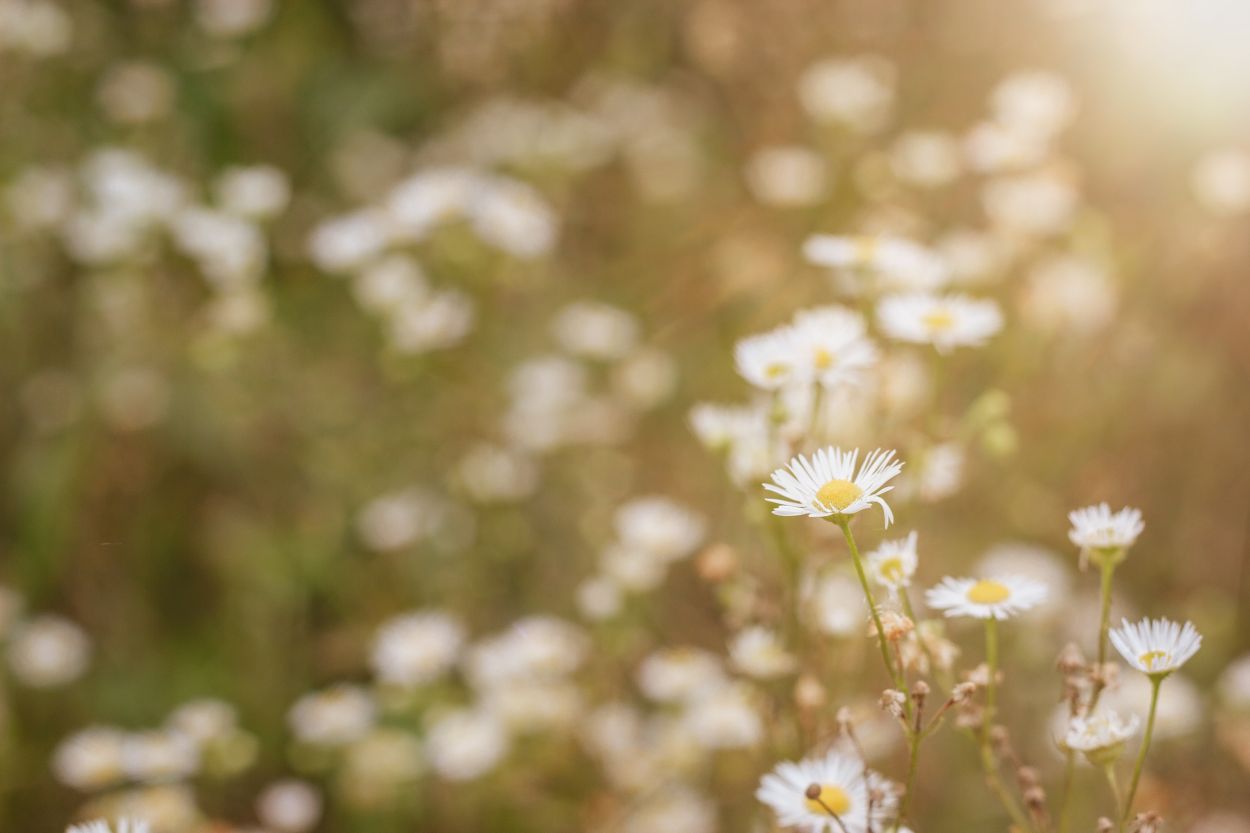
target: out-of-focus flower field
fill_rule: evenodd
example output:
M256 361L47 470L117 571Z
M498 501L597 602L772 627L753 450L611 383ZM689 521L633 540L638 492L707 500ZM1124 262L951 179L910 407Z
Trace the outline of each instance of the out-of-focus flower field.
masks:
M77 821L133 819L156 833L702 833L959 831L1250 833L1250 11L1234 0L789 0L0 0L0 830L58 831ZM1145 616L1192 623L1203 638L1128 628ZM1104 502L1124 514L1068 512Z

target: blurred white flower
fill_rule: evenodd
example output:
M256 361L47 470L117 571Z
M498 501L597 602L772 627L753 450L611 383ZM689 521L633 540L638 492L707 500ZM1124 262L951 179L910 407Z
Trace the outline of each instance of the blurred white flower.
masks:
M1204 695L1193 682L1182 674L1174 673L1160 687L1154 731L1155 741L1181 737L1193 733L1203 725L1206 708ZM1147 675L1134 674L1123 677L1118 686L1104 690L1099 707L1143 716L1148 713L1152 684Z
M379 212L367 209L325 220L313 228L308 240L308 250L310 258L317 267L328 272L347 272L362 266L382 253L392 239L392 230L385 216Z
M1101 762L1108 759L1113 761L1127 739L1135 734L1140 724L1140 720L1136 714L1130 714L1125 718L1113 711L1101 708L1093 715L1073 717L1063 738L1063 744L1070 749L1082 752L1093 762Z
M135 124L153 121L167 115L173 104L175 91L173 81L168 72L158 65L141 61L127 61L109 68L104 74L97 88L97 100L105 113L112 121L123 124Z
M516 621L504 632L479 642L472 647L464 659L465 670L473 686L479 690L526 681L555 679L571 673L580 666L590 648L588 637L579 627L555 617L543 615L532 615Z
M601 621L615 616L623 609L623 595L617 583L607 576L594 576L583 581L577 588L576 597L578 607L584 617L592 621Z
M1075 113L1075 100L1068 82L1057 74L1039 70L1024 70L1013 73L1002 80L991 93L990 102L994 117L998 123L1015 133L1047 141L1068 125Z
M73 209L75 197L73 180L69 172L59 168L39 166L30 166L21 170L5 189L4 196L7 210L20 230L46 230L53 229L65 222Z
M628 405L643 410L654 408L670 398L677 384L678 366L673 357L659 349L643 347L634 351L614 368L612 379L614 392Z
M464 632L459 622L449 615L440 611L418 611L390 619L380 627L374 639L371 656L371 664L375 674L381 682L404 687L416 687L438 679L455 665L464 641Z
M279 168L268 165L228 167L217 177L214 187L217 202L224 211L249 220L268 220L282 213L290 200L290 185L287 175Z
M57 4L43 0L0 0L0 55L6 50L20 51L36 57L47 57L63 53L70 47L73 33L72 17Z
M273 12L273 0L195 0L194 6L197 23L209 34L225 38L241 37L250 34L267 22Z
M906 238L894 236L845 236L818 234L807 237L803 245L803 255L811 263L834 270L838 274L867 274L874 282L877 290L926 290L937 289L948 281L950 274L946 262L931 249Z
M474 304L467 295L457 290L442 290L422 299L405 303L392 312L389 334L390 342L395 349L404 353L423 352L451 347L461 342L473 328L476 316Z
M605 360L621 359L637 345L640 327L637 319L630 313L618 307L591 301L577 301L563 307L556 315L552 323L552 332L564 350L574 355L592 359Z
M489 504L518 502L533 494L538 484L539 474L536 462L529 455L505 447L485 444L479 444L470 449L457 465L457 472L460 483L471 498L478 503Z
M34 688L51 688L65 685L81 677L87 671L91 650L90 641L82 629L71 621L58 616L45 614L32 619L16 627L10 637L8 649L10 666L19 683Z
M886 60L876 56L864 56L854 59L824 59L812 65L805 70L798 83L798 93L801 104L812 118L821 122L835 122L861 133L872 133L884 127L890 116L894 101L895 68Z
M1217 688L1221 700L1224 706L1237 712L1250 712L1250 654L1245 654L1232 661L1224 670L1218 679Z
M675 561L689 556L703 541L707 524L702 516L676 502L661 496L647 496L632 499L618 507L614 517L616 532L624 546L643 550L663 561Z
M837 637L857 636L862 633L864 624L868 619L868 610L861 587L855 579L843 573L830 571L807 580L804 587L809 614L817 628L823 633Z
M708 651L685 646L658 650L648 655L639 666L636 677L639 688L645 696L657 702L664 703L690 701L706 690L723 687L725 678L719 659Z
M412 791L415 782L426 772L426 764L423 746L418 738L410 732L397 728L378 728L346 748L338 778L343 792L349 801L358 806L372 807L394 800L398 791Z
M373 727L376 715L376 705L368 692L359 686L342 683L319 691L306 694L297 700L288 712L287 719L293 733L300 742L322 746L340 746L360 739Z
M785 207L808 206L820 202L827 194L830 184L830 176L826 162L818 153L801 146L772 146L757 150L748 161L745 173L747 183L754 197L762 203Z
M670 785L649 796L630 812L621 824L621 833L671 833L676 830L685 833L712 833L717 829L716 806L713 801L689 788L681 785Z
M491 771L508 751L508 739L503 727L496 718L485 711L461 709L439 715L429 727L426 737L426 755L432 767L443 778L454 781L473 780Z
M1003 318L997 303L989 299L978 299L962 294L936 295L914 293L886 297L878 304L877 313L879 324L887 336L902 341L932 345L944 353L958 347L980 347L1003 327Z
M557 216L535 188L515 180L495 178L486 181L472 193L467 209L468 218L478 236L486 243L516 257L528 259L546 255L555 245L559 221Z
M192 738L175 731L154 730L128 734L124 739L121 752L123 769L130 780L147 784L180 781L196 773L199 767L199 752Z
M1080 196L1074 184L1066 176L1046 171L1038 171L1033 173L999 177L985 183L981 193L983 207L992 224L1006 233L1033 236L1054 235L1068 228L1079 206Z
M321 818L323 802L320 792L311 784L305 781L293 779L284 779L268 785L257 798L256 809L257 815L262 824L279 833L305 833L316 825Z
M429 296L430 290L426 276L419 263L406 255L392 254L371 263L356 272L352 281L352 291L357 302L363 309L380 314L393 312L409 305L418 305Z
M148 833L151 829L149 822L145 820L121 817L111 826L108 821L102 819L71 825L67 828L66 833Z
M419 488L412 488L382 495L372 500L362 508L356 520L357 530L363 542L373 550L390 551L401 549L432 535L442 526L447 510L445 501Z
M710 689L704 689L692 700L687 703L682 719L696 741L705 748L715 750L753 747L760 742L764 735L764 725L747 687L742 685L723 685Z
M224 737L236 728L237 714L235 708L230 704L221 700L204 698L186 702L173 711L166 721L166 725L176 733L190 739L200 745L204 745L216 739Z
M890 152L891 169L898 179L908 184L920 187L933 188L948 184L959 177L962 167L961 150L958 142L952 135L938 131L912 131L902 134L894 143Z
M484 695L479 706L500 721L509 731L518 736L556 730L567 730L575 724L583 710L583 695L576 685L568 681L536 680L492 687Z
M1194 164L1190 178L1190 184L1194 195L1203 208L1218 216L1236 216L1250 210L1250 154L1238 149L1229 148L1210 151Z
M735 635L731 640L729 646L729 654L734 667L743 673L759 679L771 679L793 673L798 668L798 661L785 647L778 634L769 628L757 625L746 628Z
M125 777L122 752L127 733L118 728L106 726L94 726L75 733L59 743L52 757L52 771L61 783L83 792L94 792L120 783Z
M1103 265L1087 257L1068 254L1048 257L1037 264L1029 272L1022 302L1022 318L1045 331L1087 335L1103 329L1114 321L1118 304L1118 293L1110 274Z

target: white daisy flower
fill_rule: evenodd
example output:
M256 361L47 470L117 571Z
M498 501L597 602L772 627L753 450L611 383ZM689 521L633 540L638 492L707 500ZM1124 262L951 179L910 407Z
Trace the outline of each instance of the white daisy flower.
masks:
M906 538L882 541L876 549L866 555L865 560L868 573L877 583L893 591L909 586L918 564L918 559L916 547L918 535L914 530Z
M1092 715L1075 717L1069 722L1062 744L1070 749L1082 752L1095 764L1116 760L1122 750L1124 742L1136 733L1141 722L1137 715L1131 713L1126 720L1119 713L1109 710L1101 710Z
M930 608L944 610L947 617L966 616L982 619L1004 620L1038 605L1044 601L1048 591L1044 584L1018 575L1010 575L987 579L946 577L936 586L927 591L926 598Z
M774 470L771 483L763 484L765 488L780 497L766 499L776 505L772 513L785 516L806 515L819 518L852 515L877 504L881 506L887 528L893 520L892 510L881 496L894 488L885 484L901 472L904 463L894 459L895 451L876 450L868 454L857 471L858 449L846 451L833 447L818 449L809 459L800 454L792 458L786 468Z
M1137 623L1131 623L1126 619L1122 620L1121 626L1110 631L1109 638L1126 662L1149 676L1165 676L1179 668L1195 654L1200 647L1202 638L1192 623L1187 621L1182 625L1164 618L1153 620L1146 618Z
M945 353L956 347L982 345L1002 328L1003 318L997 302L987 299L977 299L964 294L935 295L926 293L909 293L886 297L880 303L877 310L879 324L887 335L901 341L933 345L940 352Z
M803 366L801 346L793 330L787 326L745 338L736 343L734 353L736 366L740 375L755 387L766 390L776 390L799 378Z
M858 383L863 372L875 364L878 356L875 345L866 337L866 324L859 314L840 306L829 306L799 312L794 319L793 332L810 376L827 388Z
M905 238L889 236L839 236L818 234L810 236L803 244L803 256L811 263L829 268L839 273L858 270L871 273L879 288L899 290L934 290L945 284L949 278L949 269L943 259L931 249Z
M865 780L865 765L857 758L832 750L822 757L805 759L798 762L782 762L762 778L755 797L772 808L782 826L800 828L813 833L865 833L869 828L880 829L894 809L894 802L891 798L868 807L870 786L877 783L872 772Z
M1069 530L1069 539L1084 550L1100 550L1123 549L1131 546L1144 529L1140 510L1128 506L1113 513L1106 502L1069 512L1068 517L1073 527Z

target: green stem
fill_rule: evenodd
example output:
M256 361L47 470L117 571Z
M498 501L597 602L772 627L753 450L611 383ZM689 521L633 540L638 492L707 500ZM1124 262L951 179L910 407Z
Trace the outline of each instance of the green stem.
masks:
M905 681L891 661L882 623L877 609L877 605L867 578L859 551L849 525L851 521L845 516L839 514L831 516L834 521L842 530L852 556L852 560L868 604L877 635L881 655L887 672L893 680L896 688L906 696L908 692ZM911 705L909 696L905 702L905 709L909 720L911 715Z
M1114 766L1112 763L1106 763L1103 768L1106 777L1111 790L1114 802L1114 806L1119 807L1121 800L1121 795ZM1117 824L1117 829L1122 829L1123 824L1122 821Z
M1065 754L1065 763L1062 792L1058 823L1058 833L1068 833L1069 827L1071 797L1075 774L1075 757L1073 751L1069 749Z
M1128 821L1130 815L1144 763L1151 741L1156 715L1159 692L1164 675L1151 675L1150 679L1152 686L1151 698L1145 732L1135 764L1130 786L1127 794L1121 819L1121 824Z
M1106 659L1111 601L1112 580L1116 564L1114 557L1105 553L1100 560L1100 582L1101 604L1099 633L1097 651L1097 674L1095 686L1087 712L1092 714L1098 702L1103 689L1102 674Z
M922 735L916 732L909 739L909 760L906 778L904 785L904 792L894 824L892 829L897 830L907 816L913 793L915 780L918 764L918 756Z
M997 621L993 616L985 620L986 652L986 662L988 669L988 677L986 693L986 707L983 722L983 732L984 742L988 745L990 729L995 716L996 706L998 655L998 642Z

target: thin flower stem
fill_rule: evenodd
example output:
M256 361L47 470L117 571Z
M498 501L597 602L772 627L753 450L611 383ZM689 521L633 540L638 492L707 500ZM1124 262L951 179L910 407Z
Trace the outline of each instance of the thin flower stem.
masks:
M1058 833L1069 833L1071 797L1074 781L1076 764L1074 752L1070 749L1065 752L1065 763L1062 792L1058 823Z
M1108 763L1104 765L1103 769L1112 793L1115 806L1119 807L1122 799L1117 777L1113 763ZM1123 822L1119 821L1117 827L1122 828Z
M998 643L997 620L992 617L985 620L986 646L986 663L988 670L988 679L986 691L986 705L983 719L980 745L981 761L987 781L1014 822L1022 830L1032 830L1033 826L1004 786L999 775L991 747L991 730L996 710L996 682L998 666Z
M1099 633L1097 651L1097 672L1095 685L1087 712L1092 714L1098 702L1104 687L1102 679L1103 668L1106 660L1111 601L1112 580L1116 564L1114 557L1106 554L1100 560L1100 579L1101 607Z
M850 527L850 519L842 515L833 515L834 522L841 528L852 556L852 560L868 604L877 635L880 651L887 673L893 679L896 689L906 694L907 690L905 680L891 661L882 623L878 612L876 603L863 566L862 559ZM909 697L905 702L905 710L909 720L911 716L911 705Z
M997 620L992 616L985 620L986 652L986 662L988 669L988 678L986 692L986 708L983 720L983 732L984 742L988 744L990 731L995 715L996 705L998 655L998 643Z
M909 745L909 758L908 769L904 786L904 792L894 824L892 829L897 830L907 815L910 806L914 788L916 772L917 772L919 747L924 736L919 733L915 733L908 739Z
M1156 715L1159 693L1164 675L1151 675L1150 679L1152 686L1151 698L1147 721L1142 743L1136 760L1132 777L1120 821L1121 825L1129 819L1144 763L1151 741Z

